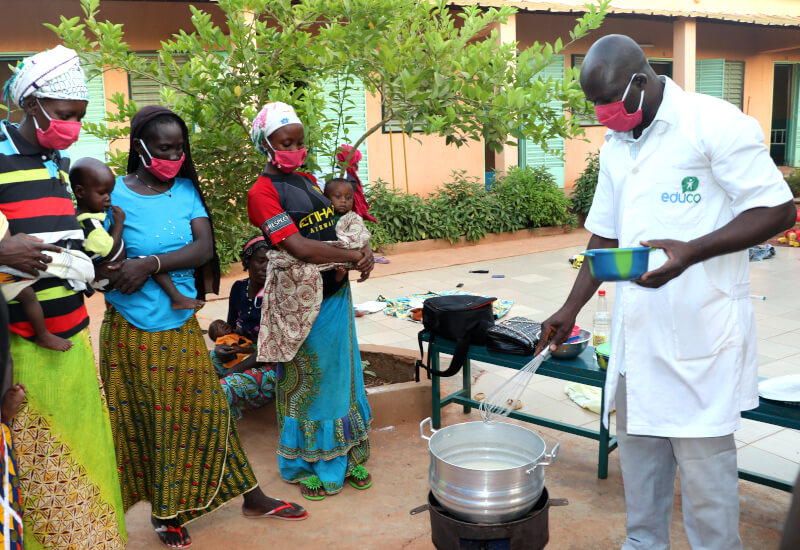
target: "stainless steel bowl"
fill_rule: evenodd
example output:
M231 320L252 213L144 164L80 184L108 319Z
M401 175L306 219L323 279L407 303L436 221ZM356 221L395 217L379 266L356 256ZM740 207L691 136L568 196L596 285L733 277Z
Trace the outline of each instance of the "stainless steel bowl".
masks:
M585 350L592 338L592 333L589 331L584 329L580 329L580 338L572 343L565 343L560 346L554 351L551 352L551 357L562 359L572 359L578 356L581 352ZM540 338L540 334L538 334L536 339Z

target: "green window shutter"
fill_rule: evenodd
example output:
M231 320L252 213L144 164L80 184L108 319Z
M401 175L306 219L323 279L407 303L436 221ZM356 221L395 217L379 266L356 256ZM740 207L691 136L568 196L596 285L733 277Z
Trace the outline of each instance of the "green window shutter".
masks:
M743 108L744 65L744 61L726 61L724 63L724 72L723 99L735 105L742 111Z
M547 153L539 146L524 140L519 141L519 158L518 163L520 167L543 165L554 177L559 187L564 187L564 160L556 154ZM551 78L563 79L565 69L563 55L553 55L554 61L541 72L543 78ZM564 152L564 138L553 138L546 141L550 150ZM558 102L553 102L549 106L554 109L558 109L563 106Z
M696 92L723 99L725 78L725 59L704 59L696 61L696 83L695 88Z
M98 72L87 79L90 98L83 121L97 123L104 125L106 116L103 72ZM73 161L83 157L92 157L106 163L106 153L109 147L105 140L89 134L82 129L78 141L68 149L68 154Z
M128 75L129 91L129 98L140 108L149 105L161 104L161 85L150 79L130 74ZM145 59L150 62L158 60L158 54L154 52L136 52L137 56ZM188 56L175 54L172 58L181 66L188 61Z
M160 104L161 100L160 91L160 85L155 81L135 75L129 74L129 97L140 108L149 105ZM150 61L154 61L158 56L154 53L144 53L138 52L137 55Z
M348 83L343 98L337 97L337 86L335 80L329 79L322 83L325 96L326 105L323 111L326 118L335 121L338 117L339 106L338 102L343 100L342 105L344 124L336 130L334 135L326 136L326 141L330 140L331 150L338 145L344 143L352 145L367 131L366 92L362 82L357 78ZM365 189L369 187L368 154L367 142L363 141L358 148L362 155L362 159L359 163L358 175ZM329 159L321 159L320 164L323 171L328 172L329 166L325 164L332 161ZM345 86L341 82L340 87Z

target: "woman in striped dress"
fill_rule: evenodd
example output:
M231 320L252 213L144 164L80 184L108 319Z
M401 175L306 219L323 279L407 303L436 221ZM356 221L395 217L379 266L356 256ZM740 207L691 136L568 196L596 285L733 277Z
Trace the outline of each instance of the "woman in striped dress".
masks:
M59 548L123 549L126 539L124 518L108 416L101 394L101 386L88 333L88 317L82 294L67 286L62 278L39 278L32 287L43 310L47 331L70 342L66 352L36 346L33 329L18 301L9 303L10 352L14 365L14 381L25 386L26 398L10 425L16 452L26 549ZM20 125L0 122L0 211L8 218L10 235L27 234L63 248L81 248L83 239L66 179L70 161L64 150L77 140L90 95L75 51L60 46L25 59L5 86L4 94L25 112Z

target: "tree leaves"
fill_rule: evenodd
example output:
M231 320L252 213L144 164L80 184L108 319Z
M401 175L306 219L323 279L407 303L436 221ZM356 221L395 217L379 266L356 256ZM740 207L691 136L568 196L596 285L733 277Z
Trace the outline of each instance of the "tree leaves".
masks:
M564 118L562 110L545 107L554 103L572 110L586 107L574 73L562 81L540 79L538 74L565 46L560 38L552 44L536 44L518 54L516 43L499 43L497 28L516 12L509 6L486 9L468 5L455 12L442 0L218 0L225 21L217 25L209 12L189 5L192 26L163 41L154 61L133 53L121 24L98 20L100 0L81 0L84 17L62 18L57 25L46 25L97 71L117 70L158 83L162 90L161 102L179 113L193 130L192 151L214 217L222 261L234 261L244 236L251 233L245 212L247 190L266 160L255 153L249 138L250 122L265 101L282 101L292 104L307 123L308 170L331 158L339 141L337 132L350 116L346 88L326 98L319 83L329 78L360 79L368 92L381 97L387 118L372 126L365 135L346 137L356 146L390 119L401 121L409 135L416 130L444 137L447 143L460 146L471 140L483 140L490 149L498 152L511 136L542 145L553 135L574 136L581 132L576 120ZM127 139L126 123L138 107L118 94L109 99L116 109L108 109L107 125L90 125L88 131L110 141ZM570 36L574 41L600 25L610 0L598 0L577 23ZM117 171L123 173L127 156L125 152L110 157ZM335 118L325 114L324 105L334 105Z

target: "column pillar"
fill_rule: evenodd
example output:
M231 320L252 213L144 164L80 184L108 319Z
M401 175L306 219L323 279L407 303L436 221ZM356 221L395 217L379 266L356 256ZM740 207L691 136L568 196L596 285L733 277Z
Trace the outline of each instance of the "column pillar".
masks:
M696 20L692 18L680 17L673 23L673 80L686 91L690 92L694 92L696 87Z
M501 153L495 153L495 170L499 172L508 172L509 167L518 165L518 147L515 145L504 145ZM502 43L516 43L517 39L516 34L517 25L516 20L516 15L511 15L505 23L498 25L499 36ZM516 138L508 136L509 141L517 142Z

